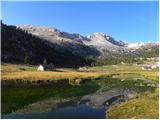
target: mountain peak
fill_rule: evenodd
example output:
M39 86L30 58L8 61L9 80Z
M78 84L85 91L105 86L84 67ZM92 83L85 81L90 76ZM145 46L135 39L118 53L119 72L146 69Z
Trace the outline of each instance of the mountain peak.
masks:
M102 32L94 32L93 35L95 35L106 36L106 34Z
M87 37L87 38L92 39L97 38L95 39L106 40L104 39L108 40L111 39L109 38L111 37L106 34L102 32L94 32L94 33L88 36Z
M111 44L119 46L125 46L126 44L122 41L117 41L112 37L102 32L96 32L86 37L92 40L98 45L98 44L103 46L107 44L111 45Z
M24 30L29 32L38 31L38 32L41 31L56 32L59 32L59 30L55 28L51 28L46 26L42 26L27 24L23 25L16 26L18 27L16 28L20 28Z

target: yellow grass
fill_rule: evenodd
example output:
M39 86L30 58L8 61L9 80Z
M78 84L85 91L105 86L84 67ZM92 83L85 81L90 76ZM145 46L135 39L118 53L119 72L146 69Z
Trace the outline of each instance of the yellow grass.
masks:
M4 76L2 73L2 80L14 80L18 79L25 80L58 80L68 78L76 78L74 77L80 78L93 77L91 76L96 77L97 77L103 74L99 73L95 73L91 72L90 73L80 72L46 72L30 71L21 71L19 72L13 72L8 74L4 74Z
M72 69L63 69L65 70L61 72L51 71L45 71L41 72L36 70L37 66L32 66L22 65L6 64L2 64L1 68L2 72L1 79L2 77L2 80L32 80L30 81L35 80L57 80L71 78L80 78L93 77L97 77L101 75L103 75L103 73L97 72L79 72Z
M126 74L130 73L133 74L138 74L143 76L149 79L154 80L159 80L159 73L158 69L154 70L147 70L149 71L142 70L140 66L134 65L129 65L125 64L127 65L123 65L119 64L121 65L114 65L100 66L89 68L91 70L99 71L108 73L112 74L113 73L118 74L116 73L121 74L123 74L121 73Z
M158 96L159 92L157 88L155 91L143 93L137 95L132 99L121 104L114 105L114 106L109 109L106 113L107 118L116 119L131 119L129 118L136 119L157 119L159 116L158 107L159 105L158 100Z
M111 65L94 67L88 68L89 72L84 72L76 71L72 69L62 69L62 72L50 71L46 71L42 72L36 71L37 66L20 65L10 64L2 64L1 69L2 73L1 78L2 76L2 80L15 80L19 79L24 80L58 80L68 78L79 78L94 77L98 77L105 74L126 74L131 73L141 75L149 79L154 80L158 80L158 75L159 77L158 70L146 71L142 70L140 66L132 65ZM96 72L93 72L94 71Z

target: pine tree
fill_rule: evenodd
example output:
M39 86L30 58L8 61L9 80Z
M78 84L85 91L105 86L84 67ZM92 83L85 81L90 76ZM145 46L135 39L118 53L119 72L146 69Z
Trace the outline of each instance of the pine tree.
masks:
M47 65L47 61L48 60L44 59L43 64L46 65Z
M25 56L24 61L25 64L29 63L28 62L28 56Z

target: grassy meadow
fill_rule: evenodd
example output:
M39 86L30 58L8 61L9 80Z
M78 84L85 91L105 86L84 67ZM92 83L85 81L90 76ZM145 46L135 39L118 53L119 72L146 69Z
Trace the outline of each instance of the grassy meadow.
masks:
M81 71L70 69L62 69L55 71L46 71L42 72L36 71L37 67L37 66L18 65L10 64L2 64L1 68L2 74L2 80L28 80L32 81L37 80L59 80L67 78L79 78L94 77L98 77L102 75L123 74L121 75L128 74L135 74L140 75L152 80L158 81L159 76L158 75L158 70L144 71L142 70L140 66L132 65L109 65L105 66L91 67L87 68L87 72L82 70Z
M130 64L121 64L117 65L108 65L104 66L90 67L87 69L95 71L104 72L110 74L123 74L121 75L128 74L133 74L131 75L135 74L143 76L151 80L153 80L158 81L159 77L158 69L154 70L149 71L151 70L146 71L141 69L141 66Z
M135 97L126 102L123 103L118 105L114 105L111 109L109 109L106 113L107 118L122 119L149 119L147 118L154 119L158 119L159 117L159 99L158 101L159 95L159 91L157 88L155 91L147 92L135 95Z
M153 90L156 88L156 84L158 84L158 69L149 71L143 71L140 66L136 65L125 64L101 66L93 67L84 67L80 69L76 69L58 68L54 71L42 71L44 72L37 71L37 66L26 65L22 64L23 65L14 64L2 63L1 67L2 99L2 114L10 113L19 109L21 109L25 106L47 98L53 97L62 99L76 97L81 97L88 94L92 94L98 91L103 91L101 92L107 91L114 88L133 89L137 90L142 93L136 95L135 97L121 104L116 105L112 107L106 113L107 118L143 118L143 114L147 114L144 118L157 118L157 114L158 110L156 106L158 105L158 90ZM150 105L152 112L146 109L147 105ZM85 80L87 82L84 84ZM150 112L149 114L146 112ZM147 82L144 81L147 80ZM134 114L133 110L134 108Z
M23 81L28 80L32 81L43 80L59 80L71 78L80 78L93 77L97 77L104 74L105 73L95 72L81 72L71 69L64 69L53 71L42 71L44 72L37 71L37 67L39 66L33 66L31 67L24 65L23 66L21 65L3 64L5 65L2 64L2 80L21 80Z

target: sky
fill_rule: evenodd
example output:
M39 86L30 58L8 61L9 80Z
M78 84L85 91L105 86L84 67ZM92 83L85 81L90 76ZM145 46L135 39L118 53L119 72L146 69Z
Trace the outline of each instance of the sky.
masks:
M2 1L1 5L2 9L1 20L2 18L3 23L10 25L21 25L26 24L39 25L51 27L59 29L62 31L73 33L79 33L85 36L89 35L95 32L102 32L107 34L111 36L117 40L127 41L131 43L137 42L158 41L158 1L117 1L95 1L89 2L79 1L72 1L68 2L62 1L50 1L46 2L42 1L19 2L17 1L13 2L6 1Z

